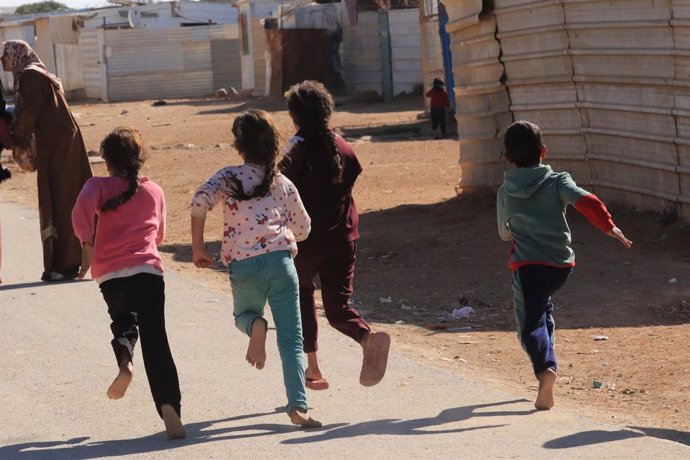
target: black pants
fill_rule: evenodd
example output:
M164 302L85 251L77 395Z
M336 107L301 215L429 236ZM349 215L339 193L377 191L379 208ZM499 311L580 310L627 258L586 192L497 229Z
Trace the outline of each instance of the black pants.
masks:
M440 126L441 135L446 136L446 115L445 108L431 108L430 112L432 124L432 130L434 131Z
M164 308L165 304L164 281L162 277L157 275L143 273L128 277L111 279L100 284L101 291L108 307L108 312L112 320L111 329L114 337L111 343L118 365L124 359L133 359L133 349L140 335L143 360L151 392L158 412L161 416L161 405L170 404L180 415L180 402L181 398L177 371L169 346L165 326Z

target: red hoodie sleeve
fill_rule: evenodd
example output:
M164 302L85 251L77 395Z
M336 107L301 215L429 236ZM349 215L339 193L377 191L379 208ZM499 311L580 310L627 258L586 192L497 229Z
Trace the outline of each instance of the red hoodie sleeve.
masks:
M598 228L605 233L611 230L615 225L606 207L595 195L591 193L582 197L574 204L577 211L585 216L591 224Z

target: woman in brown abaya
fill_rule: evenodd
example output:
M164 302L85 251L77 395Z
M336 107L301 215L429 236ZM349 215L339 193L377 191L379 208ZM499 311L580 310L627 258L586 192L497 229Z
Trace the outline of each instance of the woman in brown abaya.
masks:
M35 136L39 212L44 261L43 281L56 281L72 279L77 276L81 262L81 246L74 234L71 223L71 212L82 186L92 174L81 132L69 109L60 80L48 71L35 52L26 42L19 40L10 40L3 43L2 65L4 70L13 72L17 116L13 126L15 148L27 149Z

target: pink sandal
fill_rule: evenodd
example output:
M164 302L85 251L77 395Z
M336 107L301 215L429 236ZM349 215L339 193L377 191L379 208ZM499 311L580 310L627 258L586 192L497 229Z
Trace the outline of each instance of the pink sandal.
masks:
M315 390L313 391L325 390L329 388L329 382L325 378L317 379L306 378L305 385L308 389Z

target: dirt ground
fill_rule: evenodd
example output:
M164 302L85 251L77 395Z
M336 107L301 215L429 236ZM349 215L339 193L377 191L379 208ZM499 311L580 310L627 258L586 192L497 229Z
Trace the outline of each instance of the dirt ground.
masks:
M511 305L511 275L506 265L509 246L497 237L493 194L456 195L455 186L460 175L457 139L434 140L427 122L416 120L423 106L422 99L410 98L383 104L359 104L339 106L332 122L353 143L364 169L354 191L361 217L354 301L376 328L391 332L396 349L533 400L537 389L528 359L517 342ZM690 442L690 413L687 409L690 392L690 227L664 216L611 206L615 221L636 244L629 251L588 224L574 210L569 213L578 265L568 284L555 295L559 366L556 406L647 430L663 437ZM230 128L233 115L251 106L271 110L288 135L292 128L282 102L253 99L247 102L208 100L178 100L156 107L149 101L126 103L72 103L89 150L98 150L98 143L109 130L122 124L140 128L151 151L144 172L165 189L169 213L168 238L163 248L169 270L179 270L230 293L224 271L197 270L191 263L188 204L197 186L222 166L240 162L231 146ZM10 165L15 176L0 187L2 197L36 207L35 177ZM218 253L221 212L211 212L207 226L207 238ZM470 305L475 312L467 318L453 318L453 310ZM322 356L324 370L336 365L334 356ZM94 174L105 175L103 164L94 163ZM36 267L37 280L43 267ZM3 266L5 275L13 267Z

